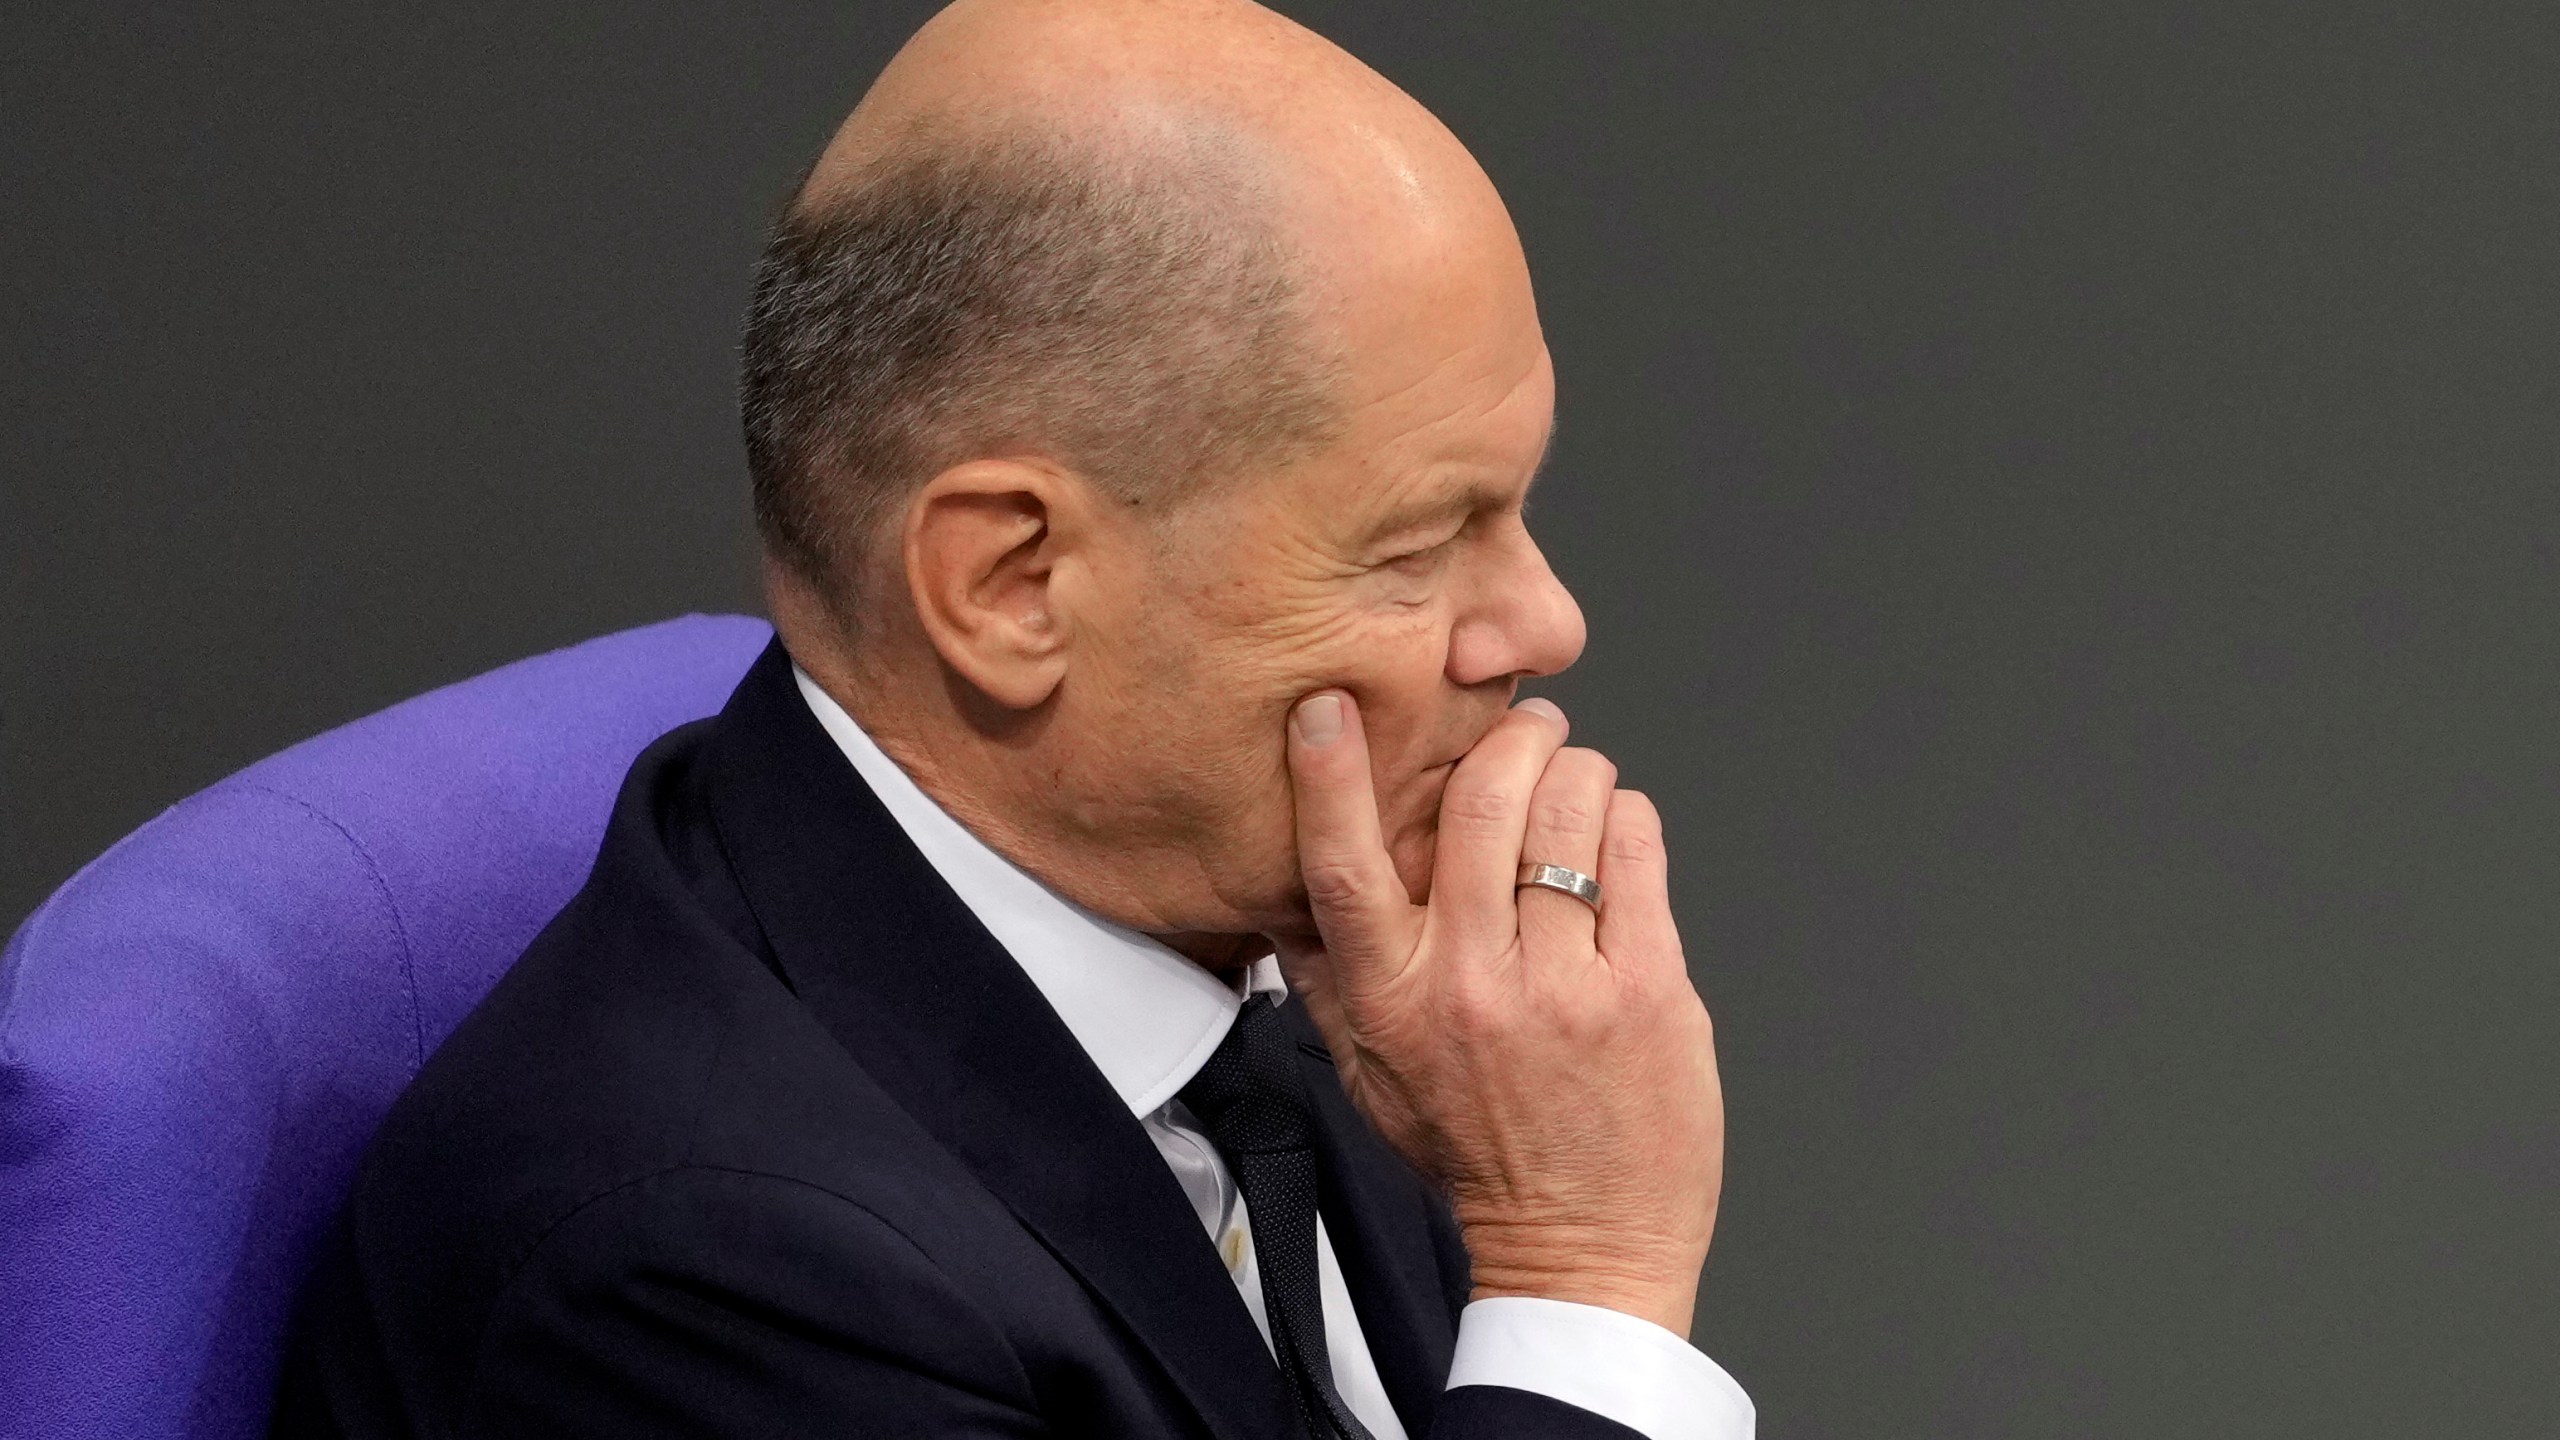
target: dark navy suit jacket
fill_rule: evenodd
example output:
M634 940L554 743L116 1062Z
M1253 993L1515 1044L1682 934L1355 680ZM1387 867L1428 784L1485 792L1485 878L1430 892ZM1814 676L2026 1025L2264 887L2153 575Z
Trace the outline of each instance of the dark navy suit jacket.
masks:
M587 885L425 1067L373 1143L332 1256L313 1285L277 1418L278 1434L356 1436L1111 1436L1291 1440L1294 1414L1271 1356L1180 1188L1136 1121L1028 979L924 860L809 713L778 645L759 660L719 716L665 736L634 765ZM1443 1392L1468 1265L1446 1207L1349 1107L1321 1042L1302 1030L1303 1063L1320 1104L1326 1221L1388 1395L1415 1437L1634 1437L1632 1430L1552 1399L1493 1385Z

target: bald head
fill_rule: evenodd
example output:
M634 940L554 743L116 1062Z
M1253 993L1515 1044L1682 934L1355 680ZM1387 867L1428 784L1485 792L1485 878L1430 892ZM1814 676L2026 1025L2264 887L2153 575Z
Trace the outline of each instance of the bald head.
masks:
M1324 448L1347 404L1345 357L1379 324L1378 292L1444 278L1456 256L1516 271L1517 251L1498 199L1462 147L1417 104L1336 47L1269 11L1233 0L960 0L910 40L828 146L781 218L761 263L743 345L742 403L759 518L772 554L850 618L886 519L937 470L982 455L1052 458L1130 506L1170 505L1221 480Z

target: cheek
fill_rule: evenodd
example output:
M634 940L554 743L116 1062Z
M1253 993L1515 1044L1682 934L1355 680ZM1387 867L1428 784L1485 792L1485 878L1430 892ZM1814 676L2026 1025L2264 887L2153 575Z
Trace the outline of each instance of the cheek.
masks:
M1447 632L1426 622L1377 628L1346 663L1339 682L1353 693L1361 708L1375 778L1389 802L1408 807L1418 799L1416 785L1427 777L1421 773L1452 758L1445 751L1450 742L1452 691L1446 679ZM1437 783L1430 786L1429 809L1436 811Z
M1182 754L1162 756L1185 770L1203 841L1245 867L1294 874L1295 846L1287 795L1285 728L1289 707L1314 690L1338 686L1350 692L1360 707L1380 795L1382 829L1407 882L1427 873L1444 772L1422 773L1450 758L1452 692L1447 680L1449 628L1443 606L1393 607L1329 581L1292 576L1285 565L1230 569L1206 584L1176 588L1149 644L1181 650L1183 664L1163 667L1149 691L1180 691L1181 718L1164 721Z
M1318 644L1299 653L1276 675L1261 677L1270 697L1267 792L1276 829L1261 839L1278 850L1294 874L1296 841L1289 820L1284 726L1289 705L1317 688L1340 687L1350 692L1359 706L1379 800L1381 831L1398 874L1418 899L1426 890L1434 852L1440 800L1449 772L1452 692L1445 679L1447 634L1430 615L1354 616Z
M1276 609L1257 624L1225 635L1208 667L1216 705L1231 717L1248 718L1255 735L1271 741L1273 765L1285 764L1279 741L1289 708L1306 695L1323 688L1347 689L1358 705L1381 789L1407 782L1419 770L1449 757L1429 751L1445 739L1449 632L1434 610L1387 610L1348 605L1338 596L1329 600Z
M1460 700L1445 679L1445 634L1436 631L1401 638L1406 644L1383 643L1372 653L1366 684L1359 692L1369 727L1373 777L1379 789L1382 833L1400 876L1417 901L1425 898L1435 853L1441 801L1453 769L1451 747L1467 743L1453 708Z

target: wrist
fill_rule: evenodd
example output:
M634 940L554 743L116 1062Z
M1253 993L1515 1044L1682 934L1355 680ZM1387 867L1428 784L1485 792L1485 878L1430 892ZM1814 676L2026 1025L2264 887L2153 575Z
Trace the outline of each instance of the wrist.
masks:
M1640 1237L1592 1231L1586 1227L1529 1226L1479 1221L1462 1225L1472 1267L1473 1299L1523 1297L1592 1305L1635 1316L1685 1338L1690 1332L1704 1249L1661 1237Z

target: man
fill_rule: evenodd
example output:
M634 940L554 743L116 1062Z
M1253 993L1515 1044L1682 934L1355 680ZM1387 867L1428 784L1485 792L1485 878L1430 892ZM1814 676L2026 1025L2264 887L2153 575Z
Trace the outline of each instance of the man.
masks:
M815 165L771 241L746 332L743 401L778 640L717 718L666 737L635 765L589 884L428 1066L377 1139L314 1306L278 1427L355 1435L1740 1436L1750 1403L1685 1337L1721 1181L1722 1113L1707 1016L1684 974L1655 812L1518 683L1576 658L1583 622L1523 528L1522 505L1551 428L1552 380L1516 238L1489 183L1454 139L1407 97L1317 37L1239 0L961 0L902 50Z

